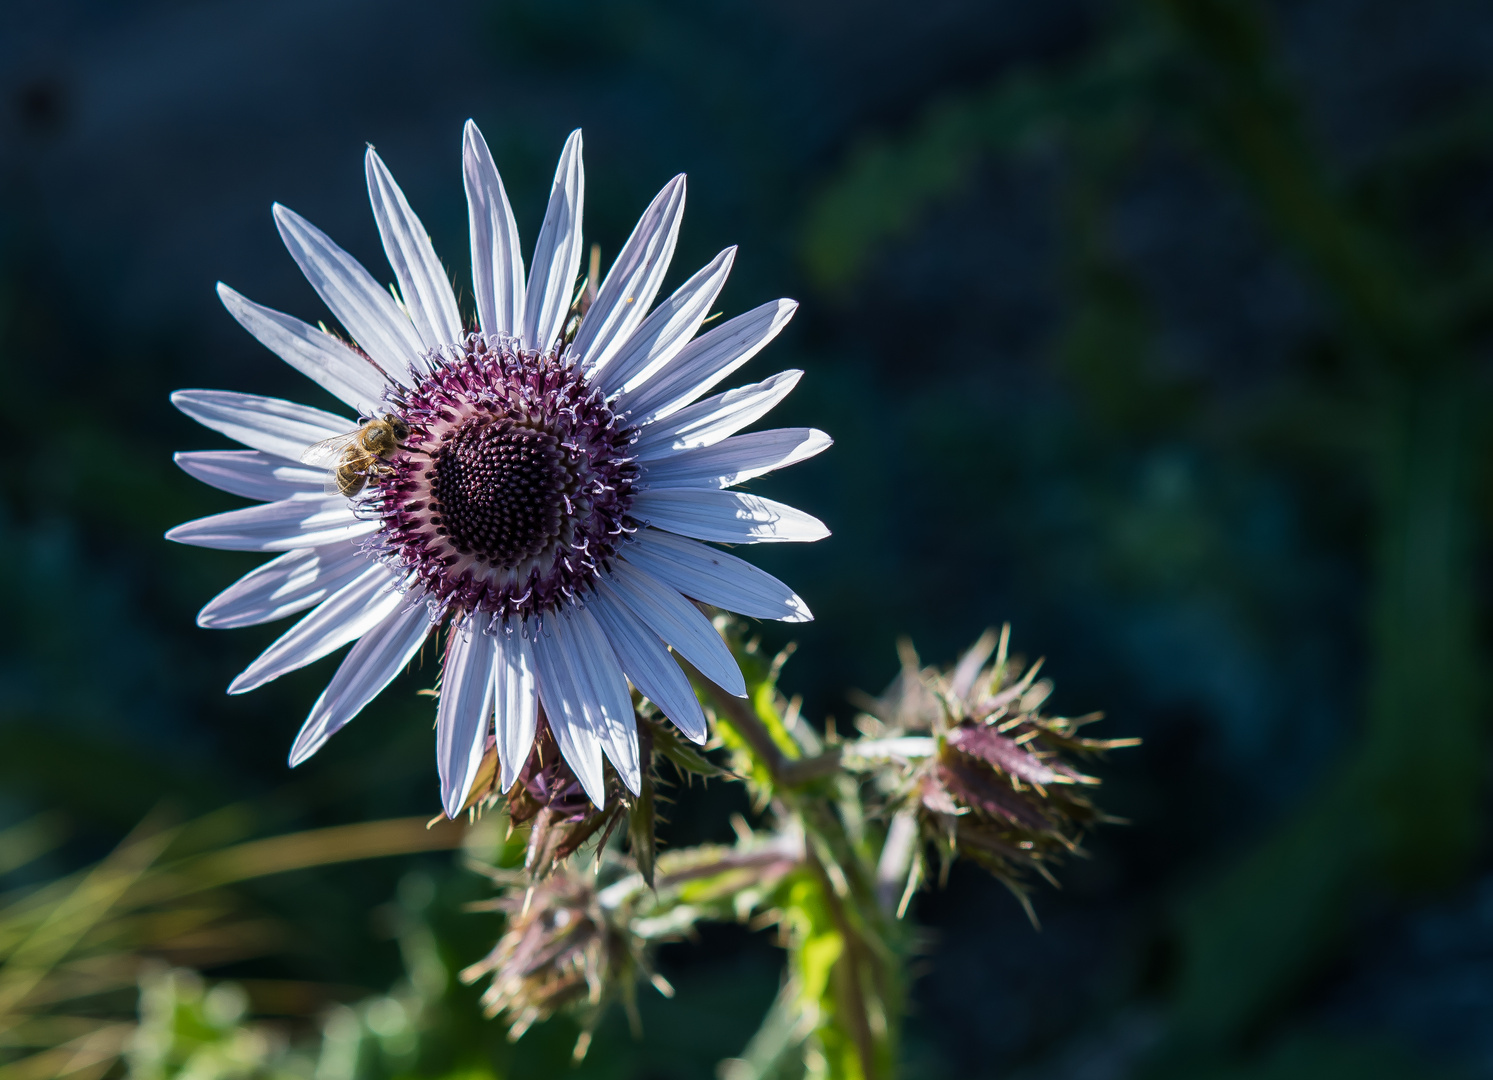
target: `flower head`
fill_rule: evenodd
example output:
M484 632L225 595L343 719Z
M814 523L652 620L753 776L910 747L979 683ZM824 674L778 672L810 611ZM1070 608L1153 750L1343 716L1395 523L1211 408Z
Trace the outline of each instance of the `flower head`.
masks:
M1041 709L1053 690L1050 681L1036 678L1042 661L1026 667L1008 655L1009 626L999 637L989 631L948 671L922 667L910 644L903 643L903 669L880 699L869 699L858 725L865 738L846 747L860 762L878 767L894 822L887 850L900 849L895 857L884 857L884 866L900 868L888 877L901 878L910 865L901 909L922 879L921 840L939 850L943 874L956 854L981 863L1013 890L1031 915L1023 883L1029 871L1053 881L1049 864L1078 851L1084 829L1111 819L1080 792L1101 782L1075 767L1078 759L1138 743L1136 739L1091 739L1077 733L1102 714L1073 718L1045 715Z
M670 647L725 691L744 694L741 671L694 600L760 618L801 621L811 617L801 598L776 579L709 544L820 540L828 532L819 521L791 507L729 489L740 482L818 454L831 440L812 428L738 434L790 392L802 373L789 370L752 386L704 396L773 339L795 311L792 300L773 301L697 336L735 259L729 247L654 308L675 244L685 198L685 177L672 179L650 205L604 279L576 302L584 186L579 131L565 144L527 277L509 200L479 130L468 122L463 147L476 321L465 320L426 231L371 147L365 165L374 217L398 286L390 291L318 229L282 205L273 214L289 251L351 338L348 342L218 285L223 304L253 336L351 407L357 419L275 399L222 391L180 390L172 401L188 415L250 449L177 454L188 474L263 504L186 523L167 537L199 546L280 553L207 604L197 620L205 627L244 627L312 609L232 682L230 693L245 692L354 642L292 746L291 764L306 760L363 708L444 628L446 641L437 714L437 761L446 813L458 813L479 775L490 740L497 750L500 790L512 788L543 725L589 801L606 804L604 757L628 792L639 792L641 768L629 682L695 742L707 735L704 714Z
M777 833L748 833L733 846L703 845L662 855L652 887L631 861L600 850L595 872L564 865L539 882L526 875L497 869L487 871L501 889L499 896L469 908L505 914L505 931L487 956L460 972L463 983L491 979L481 998L486 1014L507 1021L510 1039L518 1039L532 1024L562 1011L574 1014L583 1028L574 1056L583 1058L595 1027L611 1002L623 1004L637 1030L636 986L644 977L668 997L674 990L653 968L658 943L681 940L701 921L746 920L754 916L776 918L773 908L776 886L804 863L804 839L797 831L787 830Z
M470 982L489 974L492 981L481 997L487 1016L507 1015L510 1039L518 1039L532 1024L562 1010L580 1008L586 1015L585 1030L590 1031L610 1000L621 994L630 998L638 975L650 969L648 944L628 927L625 913L602 905L592 874L567 869L539 883L508 891L487 907L507 914L507 930L487 957L462 972L463 981ZM583 1056L587 1038L576 1055Z

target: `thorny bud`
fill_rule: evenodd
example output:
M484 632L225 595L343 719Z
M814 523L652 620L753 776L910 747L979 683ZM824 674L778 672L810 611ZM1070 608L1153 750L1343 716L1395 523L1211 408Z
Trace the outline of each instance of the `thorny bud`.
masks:
M609 1005L620 1000L637 1031L636 986L645 977L666 997L674 990L653 968L653 950L659 942L682 938L702 919L748 919L767 902L774 885L803 863L803 837L787 834L745 834L736 846L706 845L668 853L659 859L656 889L651 889L630 860L605 852L594 873L568 865L558 866L545 880L533 881L524 874L493 870L488 873L504 889L497 898L473 908L505 913L507 929L489 955L460 974L466 984L490 975L492 980L480 999L488 1016L505 1018L510 1039L517 1039L533 1024L564 1010L576 1016L583 1029L575 1049L576 1060L584 1057L597 1024Z
M598 850L603 847L613 831L625 819L632 799L609 764L605 767L606 807L599 810L590 802L574 774L564 762L548 724L541 720L530 756L506 796L508 816L512 826L531 826L524 866L531 878L542 878L594 836L598 836ZM641 769L646 775L650 768L650 746L644 730L639 732Z
M638 974L648 971L645 940L630 932L624 921L601 905L593 875L564 866L544 880L526 886L524 880L515 881L503 895L482 907L507 914L507 930L487 957L461 972L462 981L470 983L489 973L493 979L480 1000L488 1017L505 1016L510 1040L519 1038L532 1024L566 1008L580 1012L583 1032L575 1057L583 1058L596 1024L608 1004L620 994L630 1007Z
M657 709L635 695L635 713L642 780L637 795L627 790L609 763L604 763L606 806L599 811L590 801L574 773L564 761L549 724L541 712L531 753L506 796L499 789L498 761L494 736L490 732L484 758L463 808L476 815L502 802L511 827L530 827L524 867L532 879L541 879L594 838L599 853L624 819L630 851L646 882L652 883L658 804L670 801L658 793L660 780L656 767L665 759L686 780L692 776L732 778L733 774L704 758Z
M490 732L483 762L463 808L477 814L503 803L511 827L530 826L524 867L532 879L542 879L594 837L598 837L598 851L639 800L627 791L609 764L605 764L606 806L599 811L590 801L576 776L563 759L547 720L540 714L530 755L505 797L499 790L495 738ZM651 797L651 741L646 725L639 725L641 768L646 778L645 789Z
M1138 739L1091 739L1077 733L1103 714L1072 718L1044 715L1040 710L1053 689L1050 680L1036 678L1043 662L1026 667L1008 654L1009 625L998 637L990 630L948 671L922 667L909 642L901 645L903 669L880 699L862 699L867 712L856 721L863 738L845 746L847 764L873 767L893 822L879 875L884 884L904 885L898 910L900 916L926 874L923 851L930 844L940 853L940 880L945 879L954 856L962 854L982 864L1013 891L1031 917L1035 918L1025 892L1028 871L1056 884L1049 866L1069 854L1080 854L1083 831L1094 824L1119 821L1102 813L1081 791L1100 783L1074 763L1114 748L1137 745Z

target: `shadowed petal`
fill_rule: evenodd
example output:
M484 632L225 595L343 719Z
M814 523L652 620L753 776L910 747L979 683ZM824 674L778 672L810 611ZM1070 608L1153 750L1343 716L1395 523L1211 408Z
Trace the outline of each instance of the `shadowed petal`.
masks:
M375 563L342 589L320 605L283 635L233 681L228 690L230 694L244 693L325 656L362 635L380 623L402 604L404 597L396 590L396 578L387 568Z
M342 588L368 568L369 560L356 543L294 549L256 568L214 598L197 615L197 624L203 628L222 629L254 625L277 620L315 605Z
M808 606L785 584L766 572L736 557L693 540L655 529L641 530L635 541L624 549L624 558L685 595L699 601L750 617L790 622L806 622L813 618Z
M290 464L282 458L257 451L213 451L179 452L173 455L174 462L189 475L220 490L260 501L276 501L297 498L325 499L325 470Z
M640 423L670 415L693 401L747 362L780 332L799 306L795 301L780 298L732 319L691 341L668 363L658 366L648 378L624 390L614 404L619 411L630 413L634 422Z
M731 247L721 252L714 260L682 285L673 295L657 307L620 348L606 366L594 375L597 384L609 395L621 389L643 385L686 346L708 314L729 274L737 248Z
M789 428L757 432L731 437L707 447L684 451L644 463L641 470L642 486L649 489L679 487L726 488L813 457L832 445L833 440L824 432L809 428Z
M638 792L641 778L634 721L626 682L602 631L589 611L571 607L546 618L544 630L533 639L541 703L565 759L580 780L590 800L599 808L604 807L605 791L601 756L605 752L630 790Z
M181 411L198 422L246 446L296 462L309 445L344 434L357 428L357 422L320 410L280 399L234 392L192 389L175 391L169 399Z
M813 542L831 535L829 529L815 517L785 504L736 491L685 489L665 489L641 492L635 499L631 511L634 516L657 528L702 540L724 543Z
M317 547L348 540L377 531L380 523L357 518L345 497L335 496L318 500L294 499L258 505L194 520L175 527L165 534L167 539L187 545L225 550L274 552L306 547Z
M425 348L411 321L366 269L316 227L283 205L274 204L274 217L283 241L312 286L361 348L392 378L408 385L411 371Z
M493 670L496 653L495 637L474 627L470 618L458 626L454 626L448 636L437 715L437 758L443 805L448 818L454 818L460 813L481 764L493 709Z
M661 421L645 426L634 446L634 455L643 460L663 457L678 451L712 445L760 418L778 404L796 385L804 372L789 369L759 383L737 388L696 403Z
M533 744L538 718L538 691L532 642L526 635L530 628L508 619L497 634L497 657L494 672L494 689L496 736L500 762L500 789L504 794L509 790L528 757Z
M578 685L573 663L568 656L574 649L565 640L566 623L559 614L545 621L544 629L536 634L533 641L540 701L563 758L570 767L594 805L604 809L605 789L600 739L593 729L595 721L588 713L587 696Z

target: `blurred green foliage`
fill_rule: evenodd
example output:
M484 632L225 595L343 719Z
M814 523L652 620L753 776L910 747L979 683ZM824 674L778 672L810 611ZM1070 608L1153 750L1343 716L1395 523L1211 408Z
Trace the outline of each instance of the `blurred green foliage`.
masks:
M1324 465L1371 492L1371 525L1363 545L1374 574L1366 633L1370 650L1362 732L1295 811L1247 851L1177 898L1177 971L1169 983L1169 1031L1146 1076L1421 1075L1410 1065L1334 1042L1285 1042L1253 1068L1237 1061L1291 1032L1290 1002L1345 947L1366 894L1414 895L1458 880L1480 847L1487 766L1484 661L1472 590L1485 515L1479 503L1488 448L1487 386L1473 359L1490 299L1485 264L1440 249L1413 226L1413 207L1382 198L1389 176L1342 174L1323 159L1306 135L1262 8L1243 0L1163 0L1121 15L1113 32L1089 55L1059 71L1004 76L986 90L934 103L908 131L865 143L814 204L805 227L804 260L827 288L850 289L875 246L905 235L938 200L949 198L983 161L1043 153L1060 156L1072 295L1053 355L1116 441L1153 437L1157 429L1212 426L1256 453L1261 432L1229 422L1228 403L1213 404L1149 374L1156 330L1124 265L1105 249L1113 205L1126 177L1158 139L1201 148L1231 173L1278 241L1331 299L1333 368L1284 394L1268 424L1279 427L1299 454L1327 455ZM1466 114L1447 118L1448 133L1472 126L1487 140L1493 131Z

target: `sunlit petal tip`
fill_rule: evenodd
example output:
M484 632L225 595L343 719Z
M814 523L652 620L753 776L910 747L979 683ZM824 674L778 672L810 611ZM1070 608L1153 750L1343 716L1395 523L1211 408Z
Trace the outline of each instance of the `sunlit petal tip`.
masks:
M419 371L419 359L427 348L409 317L384 287L356 260L306 219L276 202L273 215L283 242L311 285L359 345L388 375L404 381Z
M510 203L487 143L474 123L469 120L464 131L463 146L463 180L468 206L470 251L473 274L473 291L480 329L490 339L506 338L521 332L524 323L525 273L516 223Z
M651 383L657 373L669 367L676 356L689 347L690 341L708 316L732 269L736 248L729 246L654 309L626 341L593 376L605 394L618 394L619 411L628 411L622 403L635 391Z
M385 164L370 144L365 154L365 171L370 200L385 252L398 283L405 310L426 348L433 349L460 341L463 331L454 292L423 225Z
M530 275L525 292L523 325L520 337L527 347L544 353L554 344L562 329L580 264L582 239L581 226L584 208L584 175L581 132L577 128L567 140L557 168L548 204L530 266Z
M665 185L643 214L606 275L571 347L587 370L601 370L628 345L630 338L647 316L671 262L682 218L686 185L682 173Z
M814 621L814 616L808 605L799 597L795 594L787 604L791 609L790 613L776 618L775 621L792 624L808 623Z

